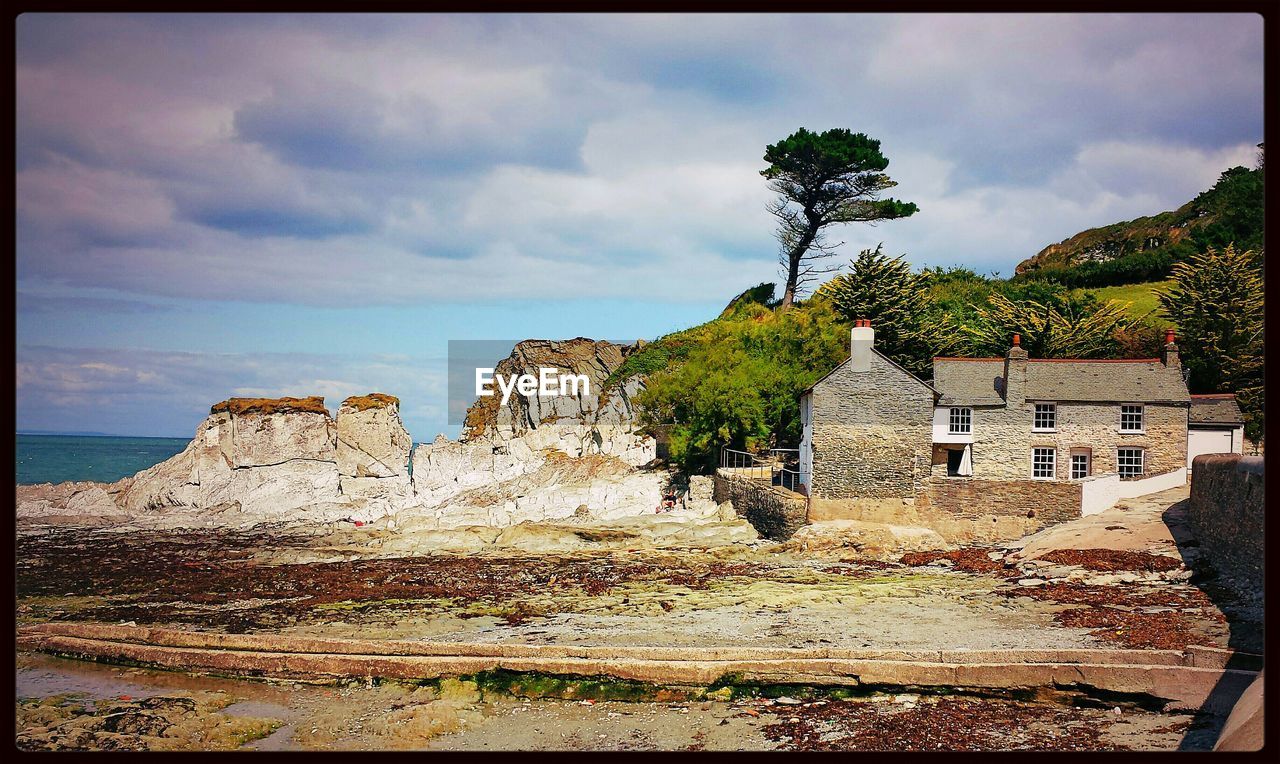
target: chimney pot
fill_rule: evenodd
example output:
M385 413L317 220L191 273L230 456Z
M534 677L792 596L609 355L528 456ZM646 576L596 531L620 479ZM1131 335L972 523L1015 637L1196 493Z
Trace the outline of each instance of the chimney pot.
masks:
M1166 329L1165 338L1165 344L1167 345L1175 343L1175 332L1172 328Z
M1012 341L1012 345L1015 347L1020 347L1020 334L1014 333Z

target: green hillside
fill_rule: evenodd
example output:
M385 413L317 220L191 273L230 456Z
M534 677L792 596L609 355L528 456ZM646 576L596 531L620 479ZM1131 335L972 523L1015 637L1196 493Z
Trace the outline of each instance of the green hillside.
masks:
M1167 277L1173 265L1210 246L1221 248L1233 242L1238 250L1263 249L1264 193L1264 172L1261 164L1255 169L1236 167L1224 171L1214 186L1176 210L1083 231L1059 243L1050 245L1015 267L1015 279L1051 281L1071 287L1098 287L1156 281Z
M1097 288L1079 291L1092 295L1099 302L1110 300L1128 304L1127 312L1134 317L1162 325L1167 322L1156 313L1159 306L1156 297L1156 290L1166 288L1173 282L1166 280Z

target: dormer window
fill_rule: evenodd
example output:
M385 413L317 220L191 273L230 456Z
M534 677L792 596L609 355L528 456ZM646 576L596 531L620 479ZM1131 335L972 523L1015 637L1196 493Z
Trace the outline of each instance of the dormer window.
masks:
M1056 430L1056 404L1052 403L1038 403L1034 405L1033 424L1033 432L1052 432Z
M1122 405L1121 410L1120 433L1140 433L1144 432L1144 405Z

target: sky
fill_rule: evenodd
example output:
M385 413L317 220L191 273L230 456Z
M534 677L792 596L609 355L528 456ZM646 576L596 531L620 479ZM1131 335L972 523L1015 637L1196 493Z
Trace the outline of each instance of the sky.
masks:
M415 441L458 433L446 417L446 350L448 340L587 337L623 341L654 337L710 319L739 291L779 278L763 148L797 129L847 128L880 139L897 197L920 205L913 218L833 231L847 257L877 244L919 266L963 266L1008 276L1019 261L1083 229L1178 207L1234 165L1253 166L1263 131L1263 22L1257 15L252 15L25 15L16 19L17 429L190 437L213 403L231 396L324 395L332 411L344 397L378 390L396 395Z

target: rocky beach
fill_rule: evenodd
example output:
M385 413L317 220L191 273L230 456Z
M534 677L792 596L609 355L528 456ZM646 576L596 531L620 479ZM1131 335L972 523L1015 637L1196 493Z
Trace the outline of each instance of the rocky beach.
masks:
M1176 488L1006 544L950 545L930 529L846 521L814 522L784 541L767 538L714 493L711 477L684 475L657 459L657 443L640 429L629 402L644 380L633 379L549 411L527 398L472 406L463 439L412 446L393 395L377 393L345 399L332 418L320 398L232 399L216 404L180 455L114 484L71 483L18 487L19 747L30 749L650 748L704 750L752 745L764 749L898 749L1163 750L1213 746L1232 707L1211 702L1213 686L1229 674L1240 684L1255 674L1221 669L1260 660L1260 613L1204 577L1184 519L1187 490ZM604 383L623 361L628 348L582 339L521 343L500 368L556 366ZM984 679L961 680L966 665L1015 660ZM315 656L289 669L271 655ZM662 495L675 491L682 501L661 512ZM88 666L65 658L92 657L108 664ZM382 668L358 667L383 652ZM226 639L254 640L228 652ZM267 677L266 685L226 676Z

